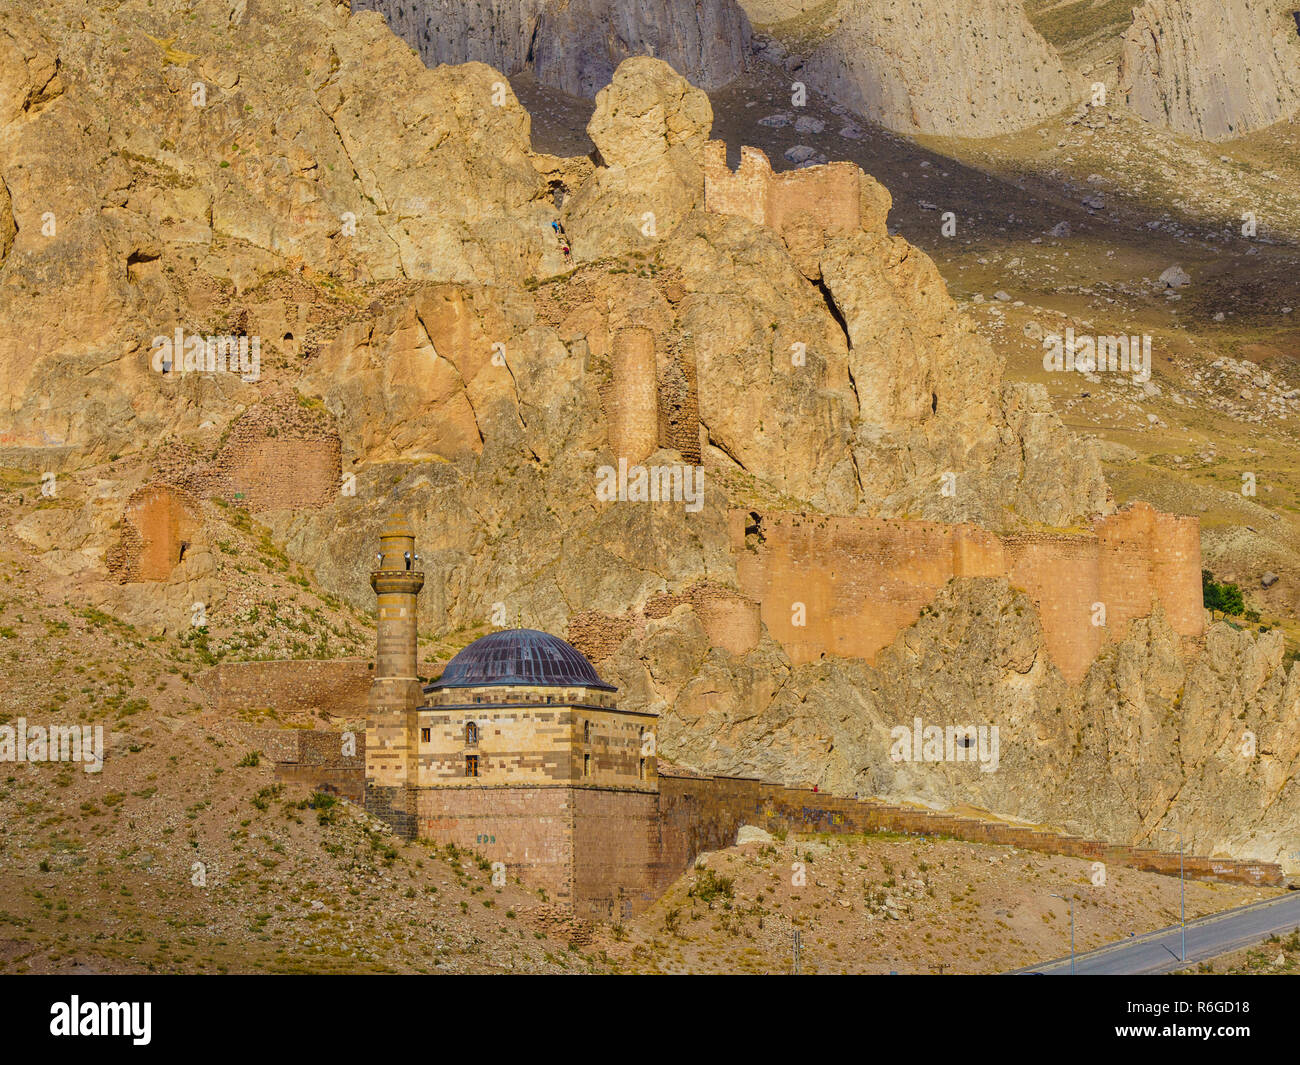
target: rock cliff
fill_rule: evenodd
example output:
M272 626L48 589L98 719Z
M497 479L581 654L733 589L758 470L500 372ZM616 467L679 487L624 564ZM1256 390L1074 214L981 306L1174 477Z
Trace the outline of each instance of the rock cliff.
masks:
M1133 11L1133 21L1124 37L1119 83L1132 108L1148 120L1201 140L1219 141L1239 137L1300 113L1300 35L1290 6L1270 0L1149 0Z
M6 14L0 72L0 435L41 463L58 448L65 487L54 500L25 500L15 530L49 572L160 637L176 633L199 598L219 631L238 598L215 579L224 512L254 506L274 549L311 572L326 594L371 607L361 559L391 509L411 515L425 561L421 631L450 639L499 615L562 634L582 615L607 615L605 669L630 702L662 713L662 753L707 770L754 771L840 790L984 805L1007 814L1060 820L1093 834L1132 836L1176 806L1196 820L1195 845L1272 858L1299 820L1294 789L1297 677L1285 678L1278 641L1214 629L1202 649L1181 644L1157 615L1101 654L1081 687L1068 684L1048 661L1033 604L1003 581L958 580L874 662L828 658L795 666L765 630L710 637L719 616L692 589L738 590L729 512L748 508L977 522L997 530L1077 526L1114 508L1094 451L1067 432L1040 390L1002 382L1002 359L955 304L929 256L888 230L889 193L854 167L801 169L808 209L766 192L779 177L751 170L764 211L735 195L720 208L712 107L704 93L657 58L625 59L599 94L589 128L596 158L561 159L532 152L529 119L498 70L477 62L428 70L373 11L354 15L320 0L279 5L131 0L72 21ZM165 581L119 583L131 507L200 484L220 497ZM887 730L913 714L1002 724L1007 754L998 775L890 762ZM699 507L606 499L596 485L631 436L651 449L633 461L703 470ZM159 372L153 349L174 331L262 340L259 374ZM1240 726L1259 735L1259 759L1239 764L1227 754ZM647 607L666 595L684 598L668 612ZM337 495L317 490L342 471ZM312 492L274 491L276 478Z
M416 48L427 65L481 61L512 75L531 68L540 82L576 96L591 97L610 80L617 66L626 58L643 55L662 59L698 86L712 90L729 82L745 69L751 40L748 19L734 0L704 0L689 5L663 0L651 3L624 3L617 0L498 0L472 5L454 0L359 0L355 8L382 12L392 30Z
M794 34L791 46L803 58L802 67L790 62L792 75L870 120L902 133L984 138L1030 126L1070 106L1083 90L1063 68L1059 55L1030 25L1018 0L966 0L958 4L915 0L839 0L834 4L803 12L799 3L790 4L791 20L775 23L772 32ZM777 14L768 3L761 10L768 19Z

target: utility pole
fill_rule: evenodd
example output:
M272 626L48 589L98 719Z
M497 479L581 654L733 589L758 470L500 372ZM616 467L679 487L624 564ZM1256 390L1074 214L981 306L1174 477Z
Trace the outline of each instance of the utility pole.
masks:
M1184 863L1184 843L1181 831L1172 829L1159 829L1155 831L1173 834L1177 836L1179 843L1180 867L1180 913L1181 935L1181 961L1185 964L1187 959L1186 950L1185 892Z
M801 934L799 930L794 930L792 938L792 975L800 975Z
M1055 897L1067 902L1069 907L1070 921L1071 967L1071 975L1075 975L1075 943L1074 920L1073 901L1065 896L1060 894L1053 893L1050 897Z

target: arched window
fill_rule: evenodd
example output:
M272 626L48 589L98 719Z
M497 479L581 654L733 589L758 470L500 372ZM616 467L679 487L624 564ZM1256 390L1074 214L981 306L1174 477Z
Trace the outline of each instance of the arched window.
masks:
M590 743L591 739L591 726L590 721L584 721L583 738L583 743Z
M478 727L477 723L471 721L466 724L465 733L466 744L476 744L478 741Z

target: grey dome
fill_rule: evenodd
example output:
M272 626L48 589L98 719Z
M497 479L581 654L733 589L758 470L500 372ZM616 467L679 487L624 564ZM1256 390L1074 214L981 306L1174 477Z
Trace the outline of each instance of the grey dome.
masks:
M438 681L425 690L432 691L454 688L517 685L556 687L583 687L613 692L617 689L601 680L586 657L564 640L544 632L528 629L509 629L492 633L473 642L453 657Z

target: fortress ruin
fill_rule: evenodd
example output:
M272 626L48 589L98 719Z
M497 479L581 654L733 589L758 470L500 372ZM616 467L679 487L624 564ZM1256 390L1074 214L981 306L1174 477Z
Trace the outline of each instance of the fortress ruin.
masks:
M776 231L788 243L797 230L809 229L826 236L845 236L861 228L860 168L852 162L834 162L775 174L764 151L747 145L740 149L740 165L734 173L727 165L725 141L709 141L704 147L705 210L739 216Z
M337 498L342 482L342 448L339 434L328 412L316 402L303 400L289 391L264 399L232 420L210 457L200 459L188 450L161 448L153 462L161 480L203 500L214 497L254 512L278 509L326 507Z
M610 383L604 395L608 440L613 453L633 464L641 462L661 447L676 449L687 463L700 463L701 451L695 360L659 350L654 333L645 327L629 327L616 330L612 336L610 356Z
M874 661L877 654L915 621L940 588L955 577L1001 577L1027 592L1038 610L1049 656L1069 681L1080 682L1103 643L1123 639L1133 619L1149 616L1159 601L1173 630L1186 637L1201 636L1204 625L1198 519L1161 513L1142 501L1111 515L1097 519L1091 532L1024 534L1000 537L977 526L888 519L732 511L729 534L741 591L761 603L762 620L796 665L831 654ZM795 625L792 604L803 603L803 625Z
M123 513L121 534L118 544L108 552L106 563L110 575L121 583L168 580L202 526L198 503L189 493L168 485L154 483L139 489L130 496Z
M1277 864L1191 857L1118 845L984 819L829 795L749 778L702 776L661 764L654 751L655 714L618 708L615 691L574 646L548 634L526 629L500 630L471 643L452 659L437 682L424 687L417 677L416 599L425 581L410 524L395 515L381 531L379 559L370 581L378 597L378 643L364 740L352 752L310 733L277 762L277 777L363 799L366 808L403 836L450 842L482 855L579 917L617 920L645 909L702 851L733 845L740 825L822 832L930 832L1172 873L1249 884L1279 884L1283 874ZM994 570L1038 577L1065 571L1066 604L1108 591L1115 597L1113 625L1120 629L1159 593L1176 624L1189 627L1191 614L1179 583L1197 532L1195 520L1170 518L1140 504L1100 522L1058 554L1051 539L1002 539L973 527L783 515L733 515L742 550L754 554L746 579L766 575L768 588L786 589L783 550L808 568L812 598L841 572L861 572L849 602L872 655L888 631L951 575L997 575ZM739 654L757 641L759 605L725 590L702 584L686 593L657 596L636 616L576 615L578 638L609 648L634 626L688 604ZM874 584L900 596L877 627L863 626ZM856 627L825 628L821 640L849 640ZM1046 581L1035 594L1046 603Z

